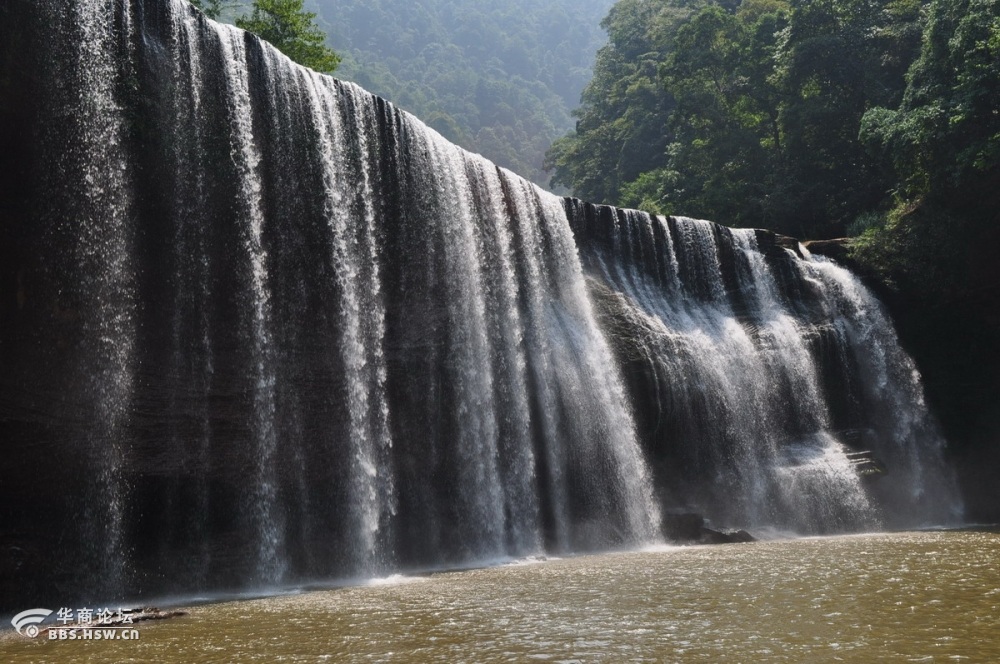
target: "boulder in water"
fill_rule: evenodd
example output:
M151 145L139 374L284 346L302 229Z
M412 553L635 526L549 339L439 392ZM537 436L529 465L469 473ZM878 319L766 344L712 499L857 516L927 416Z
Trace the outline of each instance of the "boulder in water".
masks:
M683 513L670 513L664 514L662 519L664 536L669 540L679 544L719 544L752 542L757 540L745 530L718 530L706 527L704 516L696 513L685 512Z
M701 539L704 529L704 518L701 514L686 512L688 513L667 513L662 516L663 534L669 540L681 543L697 542Z

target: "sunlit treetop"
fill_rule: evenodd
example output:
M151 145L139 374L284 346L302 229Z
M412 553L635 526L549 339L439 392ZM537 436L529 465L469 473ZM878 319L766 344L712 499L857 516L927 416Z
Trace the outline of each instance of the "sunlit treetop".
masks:
M236 26L253 33L269 42L294 61L322 73L332 73L340 62L340 57L326 45L326 36L316 23L316 14L303 10L304 0L253 0L251 13L239 16L235 21ZM209 18L219 19L224 11L232 9L240 4L231 0L192 0L192 4L201 9Z

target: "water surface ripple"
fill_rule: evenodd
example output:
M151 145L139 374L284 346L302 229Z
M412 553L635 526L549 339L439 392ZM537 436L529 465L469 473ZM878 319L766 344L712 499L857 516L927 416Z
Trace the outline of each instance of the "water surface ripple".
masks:
M139 642L47 642L8 635L0 641L0 655L8 661L67 662L391 662L473 662L496 661L602 662L644 661L653 662L743 662L1000 661L1000 533L970 530L818 538L711 547L687 547L561 559L415 577L394 577L367 585L270 598L192 607L187 617L142 626Z

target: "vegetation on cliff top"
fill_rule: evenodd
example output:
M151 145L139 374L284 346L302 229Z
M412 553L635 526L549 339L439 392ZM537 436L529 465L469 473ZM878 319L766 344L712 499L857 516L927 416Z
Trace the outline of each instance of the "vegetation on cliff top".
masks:
M903 97L907 65L920 53L920 0L824 0L810 3L776 0L620 0L603 23L611 39L598 55L594 78L585 91L576 132L556 141L547 157L555 181L569 186L582 198L667 213L677 212L744 226L762 226L801 236L826 236L843 232L862 212L877 206L892 184L886 172L858 138L862 117L873 106L895 107Z
M304 11L304 0L253 0L249 14L244 14L235 18L235 25L254 34L269 42L294 61L322 73L332 73L340 64L340 57L326 45L327 34L316 24L316 13ZM225 12L232 13L241 8L241 3L235 0L191 0L192 4L201 9L209 18L220 19Z

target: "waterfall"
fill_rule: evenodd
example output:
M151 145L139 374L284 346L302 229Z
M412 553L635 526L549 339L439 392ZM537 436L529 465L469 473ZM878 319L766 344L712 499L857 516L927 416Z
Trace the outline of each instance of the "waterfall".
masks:
M39 18L47 22L60 47L65 69L53 82L49 104L40 117L60 125L57 130L38 137L45 150L60 154L58 162L41 174L41 188L61 191L58 199L38 201L40 240L57 252L63 279L50 304L53 318L62 323L60 345L74 349L58 358L60 370L46 390L51 395L73 394L58 406L52 420L66 423L65 449L89 469L89 478L67 510L70 517L68 526L80 543L73 552L80 564L94 571L92 578L78 581L85 592L122 593L129 582L128 545L124 531L128 484L124 468L129 447L127 429L137 371L137 286L136 282L134 172L130 169L123 104L115 93L115 81L132 73L135 29L129 6L117 8L97 0L90 0L63 7L48 5L38 8ZM2 345L4 354L19 352L9 342ZM22 382L22 388L30 394L32 382Z
M0 232L6 262L0 287L0 430L10 450L0 494L13 516L0 529L17 543L7 565L20 571L32 558L60 557L51 575L31 575L12 602L53 603L200 591L281 587L318 580L369 577L407 568L473 564L531 555L634 547L659 541L664 511L697 509L718 525L824 533L947 521L956 511L955 489L912 362L900 348L887 315L854 275L831 261L775 247L773 235L679 217L665 218L559 198L447 141L413 117L354 85L301 68L252 35L208 20L183 0L14 0L0 12L2 37L18 38L18 77L0 78L13 100L0 111L18 122L21 170L6 174L0 209L12 211ZM856 472L857 453L872 454L890 469L874 483Z
M943 459L943 441L925 405L916 368L901 348L883 308L854 275L826 258L776 247L774 237L763 231L725 228L705 221L679 217L668 218L571 201L566 204L580 241L595 300L600 304L605 327L629 332L617 335L619 364L626 367L637 399L649 456L661 462L659 490L664 503L700 510L719 523L806 533L842 532L919 523L948 523L960 515L952 475ZM870 453L887 465L888 475L869 487L856 467L858 456Z

